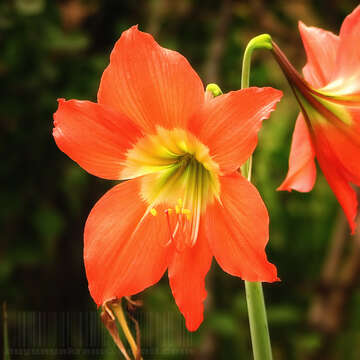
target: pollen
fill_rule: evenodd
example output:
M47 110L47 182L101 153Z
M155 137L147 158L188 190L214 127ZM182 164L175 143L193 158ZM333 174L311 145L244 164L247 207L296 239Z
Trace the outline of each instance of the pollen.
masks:
M169 215L175 210L175 214L187 215L186 216L186 217L189 221L191 217L190 218L191 210L187 208L184 208L183 206L183 202L182 198L180 198L177 200L177 204L175 205L175 209L170 208L169 207L166 211Z

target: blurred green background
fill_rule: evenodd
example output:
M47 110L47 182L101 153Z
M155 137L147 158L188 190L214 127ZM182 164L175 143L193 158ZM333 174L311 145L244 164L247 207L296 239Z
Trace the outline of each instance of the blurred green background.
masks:
M1 180L0 301L7 301L9 339L12 358L57 359L119 359L119 354L101 327L95 305L89 295L82 257L82 234L85 221L92 206L113 184L88 174L57 149L52 137L52 115L57 107L56 98L95 100L100 77L109 60L109 53L122 31L137 23L141 30L151 33L162 46L177 50L186 56L205 83L217 82L224 91L239 89L242 55L247 42L259 33L270 33L299 71L306 61L297 27L297 21L338 32L343 19L359 2L350 0L308 1L154 0L66 0L0 0L0 78ZM346 221L331 191L320 172L314 190L308 194L275 192L286 174L291 137L298 109L287 84L269 52L259 51L254 54L251 85L276 87L284 91L284 97L276 112L264 123L254 161L254 180L268 207L271 219L270 240L267 251L270 260L277 265L282 282L264 285L275 360L322 359L360 359L360 339L359 236L350 237ZM136 314L141 326L144 359L252 359L243 281L225 274L214 262L207 280L208 296L204 322L196 333L187 333L170 291L167 278L138 296L145 304Z

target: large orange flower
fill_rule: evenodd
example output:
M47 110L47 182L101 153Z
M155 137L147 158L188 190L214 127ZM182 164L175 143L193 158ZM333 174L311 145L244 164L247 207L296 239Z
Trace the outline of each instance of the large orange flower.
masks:
M297 120L293 136L287 177L279 188L281 190L296 190L306 192L312 189L316 177L315 156L328 182L344 211L353 233L356 227L355 220L357 209L357 201L356 194L350 183L360 185L360 45L360 5L343 22L339 36L327 31L313 27L308 27L300 22L299 27L300 32L307 56L307 63L303 70L305 80L301 79L276 46L274 53L294 90L302 111Z
M239 164L245 163L254 150L262 120L268 117L281 97L281 92L271 88L251 88L211 98L205 94L201 80L184 57L176 52L160 47L149 34L138 31L137 27L133 27L122 34L111 54L110 64L103 73L98 94L98 103L75 100L59 100L59 107L54 116L54 138L59 148L91 174L111 180L126 180L113 188L103 196L93 208L86 222L84 237L84 257L90 292L98 306L111 299L135 294L157 282L167 269L171 288L177 304L184 316L189 330L196 330L203 320L203 302L206 296L204 280L210 266L213 255L226 272L250 281L277 281L276 267L268 262L264 251L268 238L268 213L256 188L238 173Z

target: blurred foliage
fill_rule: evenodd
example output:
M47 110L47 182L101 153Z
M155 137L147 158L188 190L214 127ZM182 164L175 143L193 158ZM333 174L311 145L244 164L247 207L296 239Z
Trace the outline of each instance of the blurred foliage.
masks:
M0 217L2 233L0 245L0 298L8 302L10 343L16 340L16 317L19 312L87 312L96 310L88 292L82 257L82 235L84 223L92 206L112 184L89 175L58 150L52 138L52 115L57 106L56 98L96 100L96 93L102 72L108 63L110 50L124 29L139 23L140 29L151 32L162 46L177 50L186 56L205 82L217 82L224 91L239 89L242 55L245 45L252 37L264 32L272 34L299 71L306 61L297 29L297 20L337 32L344 17L357 5L356 1L280 1L183 0L178 2L167 0L66 0L1 0L0 5L0 75L2 94L0 101L1 153L3 157L0 172L2 178ZM330 245L334 238L335 225L342 216L339 206L320 172L314 190L309 194L275 192L286 173L291 136L298 108L280 71L269 53L260 51L254 55L251 82L255 86L271 86L284 90L285 96L277 110L263 126L254 160L254 180L268 207L271 219L268 253L270 260L277 265L282 282L264 286L275 359L358 359L360 355L360 294L357 282L347 290L349 295L341 310L343 320L333 334L309 325L309 310L319 292L319 280ZM190 334L184 330L184 322L176 307L165 277L160 283L141 294L144 306L137 315L142 329L144 358L188 359L251 359L251 349L243 282L222 272L214 262L207 280L208 296L204 323L196 333ZM111 342L105 340L103 354L44 354L33 358L50 359L118 359L119 355ZM56 329L50 328L48 341L56 347ZM72 336L79 339L84 329L74 327ZM96 320L91 326L99 326Z

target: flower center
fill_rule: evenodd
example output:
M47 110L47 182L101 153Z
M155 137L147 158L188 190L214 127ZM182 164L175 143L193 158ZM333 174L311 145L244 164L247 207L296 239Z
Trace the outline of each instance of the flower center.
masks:
M186 245L194 245L197 238L201 213L205 211L207 205L219 197L220 192L219 173L219 166L210 156L209 149L192 134L185 130L176 128L171 130L158 127L155 134L148 135L138 141L133 148L128 151L122 178L132 178L145 175L142 180L141 196L148 204L150 213L154 216L165 216L169 229L169 242L174 242L177 248L181 249ZM165 208L161 205L165 205L166 210L160 214L157 207Z

